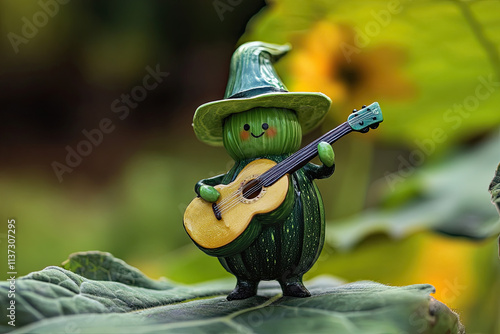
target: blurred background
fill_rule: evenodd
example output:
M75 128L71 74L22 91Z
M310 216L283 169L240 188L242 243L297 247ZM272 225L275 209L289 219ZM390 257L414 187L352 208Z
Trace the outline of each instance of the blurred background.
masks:
M223 148L211 148L197 141L191 127L193 112L200 104L223 98L232 53L239 44L252 40L292 44L293 50L275 66L290 91L322 91L334 101L324 125L303 139L304 145L345 120L352 109L378 100L386 118L379 128L366 134L351 134L335 144L337 169L332 179L317 181L323 195L327 219L327 240L322 255L305 279L327 273L348 281L373 280L392 285L431 283L438 289L434 297L458 311L469 333L500 333L500 270L497 245L500 222L487 190L500 158L500 3L496 1L356 1L299 0L131 1L5 0L0 3L0 162L1 216L0 241L6 255L7 219L16 219L16 262L19 275L61 263L72 252L92 250L108 251L154 278L164 277L186 284L230 276L216 260L199 251L186 235L182 225L183 211L194 196L194 185L198 180L226 172L233 164ZM6 274L6 261L1 260L0 269Z

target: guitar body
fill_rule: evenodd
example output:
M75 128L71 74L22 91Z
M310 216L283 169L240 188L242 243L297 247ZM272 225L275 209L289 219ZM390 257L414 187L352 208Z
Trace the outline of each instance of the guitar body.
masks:
M206 253L213 256L227 256L235 254L248 247L258 235L261 229L260 223L252 219L257 215L274 211L285 201L289 187L289 176L285 175L271 186L260 188L255 192L248 191L251 186L250 182L274 166L276 162L266 159L260 159L251 162L238 174L234 181L227 185L219 185L215 187L221 195L215 204L206 201L200 197L195 198L187 207L184 217L184 226L191 239ZM221 214L217 218L217 213Z

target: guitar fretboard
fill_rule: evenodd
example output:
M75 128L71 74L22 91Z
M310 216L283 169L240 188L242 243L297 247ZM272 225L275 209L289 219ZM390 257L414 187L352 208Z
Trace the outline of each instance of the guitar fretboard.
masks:
M276 182L287 173L292 173L303 167L306 164L318 154L317 145L321 142L328 142L330 145L353 130L348 122L345 122L325 134L274 166L259 177L258 178L258 182L265 187L270 186Z

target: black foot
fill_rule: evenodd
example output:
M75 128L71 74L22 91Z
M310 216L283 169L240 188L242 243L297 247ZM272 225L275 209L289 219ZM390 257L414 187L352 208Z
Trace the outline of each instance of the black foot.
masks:
M234 290L227 296L227 300L231 301L232 300L239 300L248 298L256 295L257 292L258 282L238 280L237 284Z
M284 296L289 296L302 298L311 296L310 292L307 289L300 280L300 281L284 282L282 283L280 282Z

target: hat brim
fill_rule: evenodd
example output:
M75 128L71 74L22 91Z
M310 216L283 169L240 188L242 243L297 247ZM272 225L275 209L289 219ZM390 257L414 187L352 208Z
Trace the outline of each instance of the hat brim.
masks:
M210 145L217 146L223 146L223 123L225 118L230 115L259 107L269 107L290 109L295 111L302 129L304 135L312 130L322 122L330 107L331 101L329 97L322 93L302 92L275 92L260 95L248 98L241 98L227 99L210 102L202 105L196 110L193 120L193 128L198 139Z

